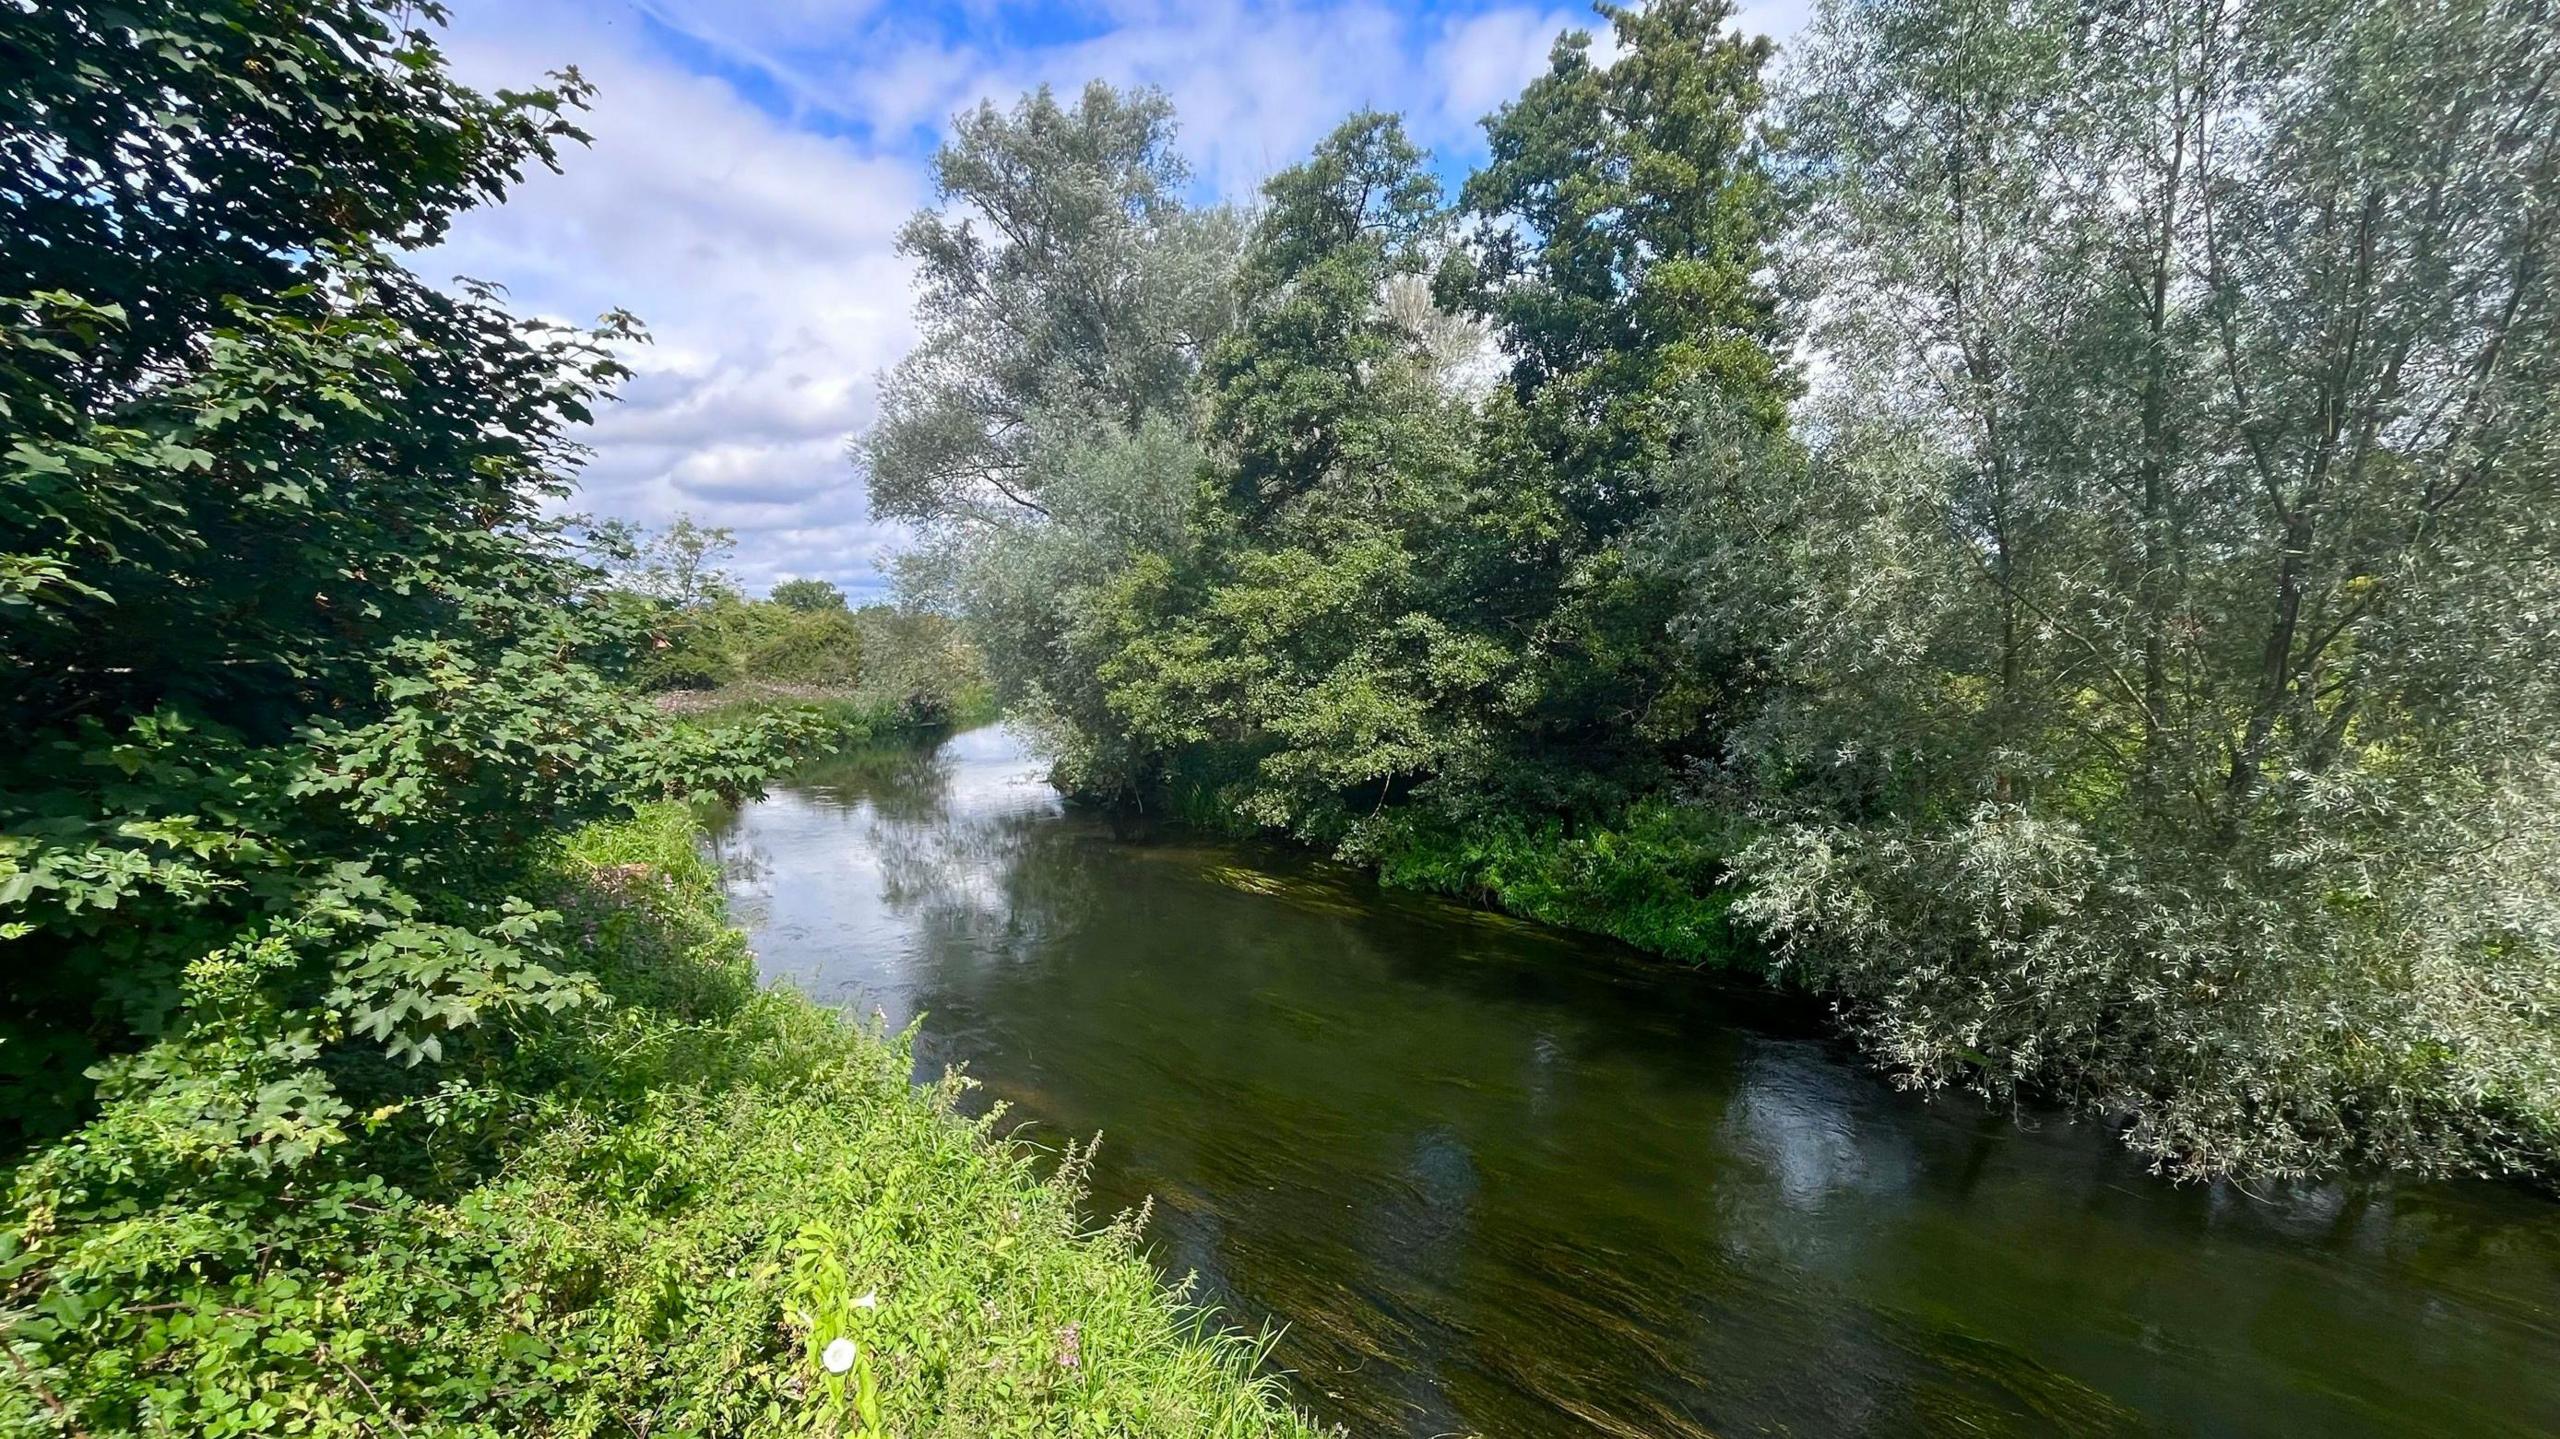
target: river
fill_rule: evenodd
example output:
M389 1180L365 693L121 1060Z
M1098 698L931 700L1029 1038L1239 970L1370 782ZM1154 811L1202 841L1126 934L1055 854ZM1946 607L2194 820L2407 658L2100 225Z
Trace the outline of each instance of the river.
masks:
M1151 1253L1240 1328L1285 1327L1275 1352L1300 1405L1360 1436L2012 1434L2537 1435L2560 1433L2560 1205L2498 1185L2335 1185L2259 1191L2165 1184L2091 1126L1898 1093L1855 1062L1801 1007L1592 941L1405 894L1285 849L1137 835L1124 823L1067 809L1010 732L990 726L933 746L864 752L824 763L735 814L714 839L737 909L768 977L921 1025L918 1070L961 1064L1043 1144L1103 1135L1093 1205L1105 1215L1152 1195Z

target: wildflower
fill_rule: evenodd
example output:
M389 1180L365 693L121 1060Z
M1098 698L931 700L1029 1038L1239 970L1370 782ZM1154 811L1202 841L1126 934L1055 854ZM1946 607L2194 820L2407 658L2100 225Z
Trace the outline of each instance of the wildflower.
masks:
M852 1301L852 1307L865 1310L876 1309L880 1302L875 1288Z
M1080 1322L1070 1322L1057 1331L1059 1343L1057 1357L1059 1367L1072 1369L1080 1366Z
M857 1347L850 1338L839 1337L826 1344L821 1357L823 1366L829 1373L842 1374L851 1369L857 1356Z

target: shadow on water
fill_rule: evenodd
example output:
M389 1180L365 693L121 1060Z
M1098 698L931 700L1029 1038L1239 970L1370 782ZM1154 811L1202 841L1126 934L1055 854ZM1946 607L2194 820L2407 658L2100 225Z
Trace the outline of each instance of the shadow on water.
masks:
M2492 1186L2319 1186L2268 1194L2167 1187L2089 1128L1896 1094L1849 1062L1798 1009L1588 941L1375 886L1290 851L1118 833L1107 819L1068 811L1009 733L989 727L928 748L871 751L822 764L734 817L715 843L767 975L907 1021L920 1013L919 1069L961 1064L1048 1142L1105 1133L1094 1202L1107 1211L1156 1196L1155 1256L1243 1326L1287 1324L1277 1352L1306 1407L1361 1434L1494 1436L1776 1434L2549 1434L2560 1419L2560 1206Z

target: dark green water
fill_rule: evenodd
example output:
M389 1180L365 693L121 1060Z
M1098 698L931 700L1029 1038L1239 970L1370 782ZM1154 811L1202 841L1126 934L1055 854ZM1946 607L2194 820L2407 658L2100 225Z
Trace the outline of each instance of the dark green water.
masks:
M1129 837L1104 818L1067 814L1008 735L988 728L925 750L869 754L826 765L737 816L717 845L768 973L923 1025L920 1068L961 1063L1047 1143L1104 1134L1095 1204L1110 1211L1155 1195L1155 1255L1244 1327L1287 1325L1277 1352L1304 1406L1360 1435L2041 1434L2523 1435L2560 1433L2560 1205L2492 1186L2176 1189L2150 1177L2091 1128L1899 1095L1857 1067L1802 1014L1599 944L1377 889L1354 875L1277 850Z

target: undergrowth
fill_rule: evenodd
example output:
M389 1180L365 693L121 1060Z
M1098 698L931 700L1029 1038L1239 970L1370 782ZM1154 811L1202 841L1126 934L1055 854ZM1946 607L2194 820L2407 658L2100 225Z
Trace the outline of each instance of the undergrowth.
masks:
M1402 816L1378 829L1352 852L1373 862L1383 883L1467 899L1536 921L1607 936L1688 964L1757 964L1759 951L1729 916L1739 892L1727 876L1727 862L1749 839L1742 821L1698 807L1652 799L1635 805L1612 824L1585 824L1569 831L1560 822L1510 818L1464 825Z
M1165 1293L1139 1251L1140 1215L1088 1233L1077 1216L1083 1157L1072 1152L1043 1179L1037 1154L952 1111L960 1080L913 1087L909 1046L788 993L761 990L683 809L665 804L566 840L543 875L572 953L612 1001L550 1015L392 1095L306 1164L268 1170L186 1147L188 1129L119 1102L15 1171L0 1249L0 1434L516 1435L1293 1435L1313 1433L1256 1371L1262 1349ZM181 1070L216 1036L162 1040L153 1060Z

